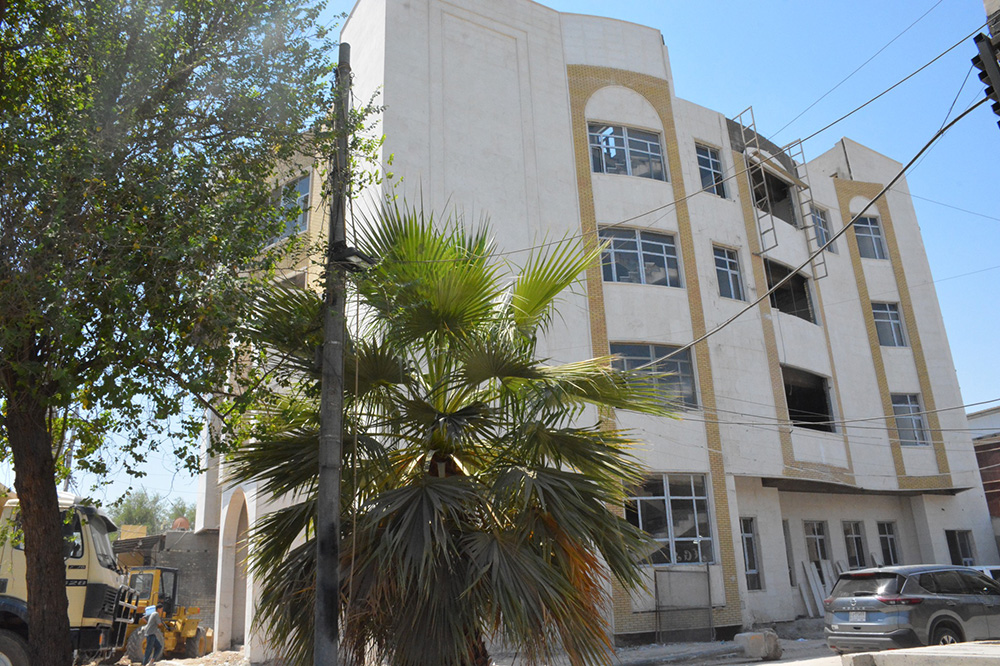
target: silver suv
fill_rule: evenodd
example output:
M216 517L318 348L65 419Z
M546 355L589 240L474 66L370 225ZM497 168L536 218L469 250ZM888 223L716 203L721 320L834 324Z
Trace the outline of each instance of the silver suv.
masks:
M859 651L949 643L1000 637L1000 584L972 568L940 565L908 565L848 571L840 575L829 598L825 600L825 635L828 646L838 652Z

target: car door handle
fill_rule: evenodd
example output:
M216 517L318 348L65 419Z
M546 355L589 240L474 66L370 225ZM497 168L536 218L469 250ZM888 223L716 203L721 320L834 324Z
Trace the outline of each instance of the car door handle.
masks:
M952 607L957 605L957 602L952 601L948 601L947 603L946 601L946 605Z

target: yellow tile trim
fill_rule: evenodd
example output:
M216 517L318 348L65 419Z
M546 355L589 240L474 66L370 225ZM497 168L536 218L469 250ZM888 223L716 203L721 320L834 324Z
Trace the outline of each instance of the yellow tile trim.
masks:
M632 90L645 98L658 113L664 130L665 150L676 207L681 254L687 282L688 300L694 336L699 337L706 329L690 217L686 203L679 149L668 82L663 79L619 69L570 64L567 69L581 220L581 231L589 247L597 242L597 223L594 203L585 106L595 91L608 86L621 86ZM735 549L719 427L714 423L705 423L717 532L717 543L726 596L726 606L714 610L714 622L719 626L742 624ZM586 280L590 310L593 354L602 355L608 352L608 336L603 294L603 279L600 265L587 270ZM615 633L655 630L655 614L631 614L628 596L621 589L615 589ZM693 349L702 403L707 413L715 413L716 407L709 350L705 343Z
M932 386L927 368L927 363L916 322L906 276L900 259L899 248L886 197L880 197L875 203L898 291L901 309L920 386L938 469L938 475L912 476L906 474L901 445L890 433L890 445L899 487L910 490L945 488L953 485L942 435ZM846 239L857 283L879 390L888 429L893 434L896 426L884 362L870 305L871 300L853 226ZM843 222L847 224L851 221L850 202L855 197L874 198L882 188L881 184L833 178Z
M791 435L792 429L787 409L779 355L773 325L773 313L769 300L765 299L759 305L761 323L768 363L773 398L776 409L776 416L782 423L777 426L784 466L783 476L854 484L853 468L846 433L844 433L844 445L847 452L848 468L844 468L822 463L799 461L795 459ZM753 201L747 178L737 177L737 183L745 225L754 281L758 290L767 290L766 273L757 226L757 217L753 207ZM745 163L743 154L733 150L733 164L741 166ZM834 365L828 330L824 325L831 369ZM836 397L841 415L840 395L838 387ZM836 375L834 373L832 384L837 387ZM816 305L822 313L822 300Z

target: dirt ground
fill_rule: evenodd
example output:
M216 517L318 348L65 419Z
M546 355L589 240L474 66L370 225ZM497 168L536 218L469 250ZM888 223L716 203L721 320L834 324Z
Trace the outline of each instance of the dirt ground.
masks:
M651 663L681 663L719 666L761 662L757 660L748 660L735 655L712 654L713 651L724 650L733 644L720 641L712 643L680 643L664 645L646 645L618 649L617 654L620 666L640 665L645 666ZM779 663L824 666L828 663L839 663L839 658L831 659L832 654L822 638L822 620L801 620L774 627L780 637L784 653ZM211 653L201 658L191 659L162 659L156 662L156 666L250 666L242 651L223 651ZM494 656L496 666L523 666L516 655L498 652ZM116 666L139 666L126 656L117 662ZM551 666L563 666L564 660L556 659Z
M164 657L156 662L156 666L249 666L249 662L245 658L242 651L221 651L211 653L200 658L188 659L173 659ZM139 662L132 662L128 656L124 656L113 666L138 666ZM98 666L98 662L93 662L85 666Z

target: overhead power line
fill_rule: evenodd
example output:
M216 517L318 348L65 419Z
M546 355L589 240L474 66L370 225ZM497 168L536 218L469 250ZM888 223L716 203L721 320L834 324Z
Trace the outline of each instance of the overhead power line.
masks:
M859 111L888 93L939 60L951 51L960 46L977 34L986 24L984 23L978 27L971 33L929 61L919 68L873 97L866 102L845 114L801 140L803 143L832 127Z
M864 215L870 207L901 179L906 172L944 133L974 110L989 100L984 98L962 113L935 133L921 148L873 198L840 230L834 234L802 263L789 271L787 275L772 286L755 300L722 323L691 342L663 356L637 367L636 369L646 368L668 359L687 350L720 331L747 312L753 309L809 265L812 261L852 227L856 221Z
M849 74L836 84L778 130L773 136L778 135L829 95L839 88L843 84L873 60L941 4L945 0L939 0L919 17L904 29Z

